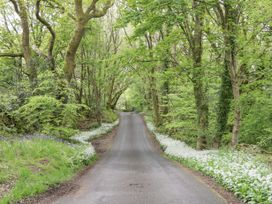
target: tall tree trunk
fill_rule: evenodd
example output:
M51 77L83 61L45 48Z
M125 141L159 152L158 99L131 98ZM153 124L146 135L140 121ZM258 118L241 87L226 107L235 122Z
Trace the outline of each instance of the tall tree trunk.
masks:
M115 82L115 78L113 77L111 80L109 87L109 91L108 96L106 107L108 109L112 109L113 95L113 91Z
M86 104L91 108L92 99L91 88L91 78L90 67L88 66L86 66L87 70L87 89L86 100Z
M166 115L168 114L169 110L169 96L168 98L169 90L169 81L168 77L164 79L162 86L162 108L163 120L166 120ZM166 73L169 67L169 64L168 59L171 54L169 49L167 49L164 59L163 58L162 71L164 73ZM165 36L168 37L170 32L168 26L167 26L165 30L165 33L161 28L160 32L160 36L162 39L163 41L165 38Z
M238 143L239 133L240 129L241 115L239 103L240 97L240 86L238 81L236 79L234 82L233 80L232 87L234 99L234 121L232 133L232 138L231 143L232 147L236 147L236 146Z
M168 108L169 104L169 96L168 98L169 90L169 82L168 77L166 80L165 78L162 86L162 102L163 106L162 108L162 112L164 116L168 114L169 110ZM165 58L163 68L163 72L166 72L168 69L168 63Z
M150 87L152 86L152 84L149 75L148 78L147 76L145 80L149 83L146 83L145 86L145 91L146 89L145 96L145 100L147 104L147 109L148 111L152 111L153 109L152 95L152 91Z
M155 73L155 68L152 68L151 73L150 81L151 85L151 92L153 108L153 112L154 122L157 127L161 124L160 110L159 105L159 101L157 89L156 84L156 79L154 75Z
M192 51L193 59L193 66L194 68L192 76L193 80L194 90L195 101L197 109L198 121L199 131L197 141L197 149L201 150L206 148L207 143L206 139L206 135L208 127L208 102L206 94L206 88L204 84L204 71L202 67L202 61L203 47L202 43L203 29L203 17L205 8L201 0L193 0L193 4L195 11L195 23L193 37L193 47Z
M215 137L213 143L214 148L219 148L221 145L222 136L226 130L229 112L230 110L230 104L233 96L232 91L232 86L229 74L229 68L230 66L229 61L227 58L229 55L227 51L226 49L224 56L225 54L224 65L224 70L221 77L221 86L219 96L219 101L217 113L217 118L216 123L217 121Z
M199 128L197 142L197 149L201 150L206 148L207 144L206 136L208 127L208 103L206 95L206 91L203 84L203 81L199 79L196 79L194 83L194 90L195 102L197 107L198 123ZM196 78L197 76L193 77Z
M99 18L105 15L106 14L108 9L112 6L114 2L113 0L109 0L105 1L102 5L98 7L96 4L101 1L97 0L94 0L90 1L89 5L85 11L84 12L83 5L83 1L81 0L74 0L75 11L76 15L76 27L67 49L65 58L64 69L65 76L69 84L71 80L76 66L75 62L76 54L77 51L81 41L84 34L86 24L92 19L95 18Z
M102 117L101 102L101 95L98 85L97 87L97 83L93 83L93 91L95 98L95 113L96 119L98 124L101 125L102 123Z
M76 65L75 63L76 53L81 41L84 34L86 22L83 20L79 20L77 24L76 28L74 31L73 36L68 46L68 47L65 58L64 70L67 81L70 82L73 76Z
M82 45L81 52L81 59L82 63L81 64L80 79L80 83L78 92L80 92L77 95L77 100L79 104L82 104L83 90L84 81L85 77L85 64L83 62L85 58L85 53L84 55L85 51L83 46Z
M223 75L219 103L219 110L217 120L217 131L214 143L215 147L216 146L220 145L222 135L225 130L227 121L231 97L233 96L234 100L234 120L233 125L231 145L234 147L238 144L238 140L240 127L241 116L239 103L240 99L240 85L241 87L240 71L238 67L237 57L238 53L237 48L237 31L239 20L239 13L241 13L240 8L236 7L236 3L232 1L228 0L224 0L222 5L222 2L218 2L215 9L220 22L223 30L224 39L225 57L224 61L225 67L225 71L226 75L228 71L229 80L227 76Z
M36 13L36 18L47 28L50 33L51 37L49 42L49 46L47 55L46 59L47 58L49 68L53 71L55 70L55 59L53 55L53 51L56 37L56 34L52 27L44 18L40 16L40 5L42 0L36 0L36 4L35 6L36 10L35 15Z
M101 102L102 100L101 95L101 91L99 86L99 82L97 82L96 77L97 79L96 69L94 68L92 68L90 72L90 77L91 83L93 90L94 100L95 116L98 124L101 125L102 121L102 115ZM99 75L99 73L97 74ZM99 78L99 76L97 77Z
M150 88L150 94L152 102L153 111L153 115L155 126L157 126L158 127L161 123L160 111L159 102L159 98L158 94L156 81L155 74L155 69L153 64L152 66L149 78ZM153 49L153 42L152 37L150 34L146 34L145 37L147 44L148 49L150 50L149 55L152 60L153 57L152 51Z
M226 26L225 33L224 33L226 37L225 45L228 55L227 59L230 66L229 67L229 74L231 79L232 89L234 101L234 119L231 144L234 148L238 143L238 139L239 135L240 127L241 116L239 103L240 99L240 84L241 84L240 80L238 64L237 59L237 16L237 10L233 4L228 0L224 1L225 12Z
M30 44L30 33L28 20L28 16L26 6L24 0L20 0L16 1L17 0L11 0L11 1L14 6L16 13L19 15L21 23L22 31L22 46L23 56L25 60L28 71L28 77L32 88L34 88L36 86L37 78L37 73L36 68L34 62L33 55Z

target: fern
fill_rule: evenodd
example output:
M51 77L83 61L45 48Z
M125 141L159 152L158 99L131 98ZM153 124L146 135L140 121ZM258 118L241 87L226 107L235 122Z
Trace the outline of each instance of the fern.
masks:
M83 117L84 117L82 113L86 112L87 107L83 105L73 104L63 104L58 100L50 96L35 96L30 98L28 102L24 105L20 107L17 111L13 112L13 116L15 117L16 121L16 125L20 133L26 133L41 132L46 134L50 134L58 137L67 138L71 136L77 132L77 121Z

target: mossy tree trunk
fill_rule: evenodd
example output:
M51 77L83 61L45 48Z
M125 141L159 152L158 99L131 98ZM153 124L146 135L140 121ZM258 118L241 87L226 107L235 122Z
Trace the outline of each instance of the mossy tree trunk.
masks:
M216 127L216 131L213 143L214 148L218 148L221 146L221 142L223 134L226 132L228 117L229 114L231 101L233 97L232 92L232 87L230 78L229 73L229 64L227 58L226 60L227 54L225 54L224 67L224 69L221 76L221 85L219 95L219 100L217 114L217 118L216 123L217 121Z
M16 12L19 16L20 17L22 32L22 50L24 59L28 70L27 74L32 88L34 88L36 86L37 78L37 72L34 61L33 54L30 43L30 33L28 19L28 15L26 6L24 0L10 0L13 5Z
M108 0L99 8L97 8L98 0L92 0L86 10L84 11L83 7L83 3L82 0L74 0L75 7L76 21L76 26L67 49L65 57L64 70L65 76L69 84L73 76L76 65L76 64L75 60L77 51L84 34L86 25L91 19L95 18L99 18L103 16L107 13L107 11L113 4L113 0Z
M203 19L205 11L205 8L201 0L193 0L193 6L195 10L194 16L195 20L194 31L192 35L192 48L191 46L193 63L192 79L194 88L194 92L195 100L197 111L197 118L199 130L197 141L197 149L201 150L206 148L207 144L206 137L208 126L208 110L207 89L205 85L204 78L205 74L202 65L202 61L203 47L202 43L203 39L203 26L204 22Z
M149 87L151 99L152 101L153 117L155 125L156 126L158 127L161 123L161 119L159 102L159 98L158 94L156 78L155 74L156 68L155 70L155 65L152 65L149 77L150 89ZM146 34L145 37L148 49L149 49L150 53L150 55L149 53L151 60L153 57L152 51L153 49L153 40L151 34Z
M234 99L234 119L233 123L232 136L231 144L234 148L238 143L238 140L240 128L241 117L241 113L239 104L240 98L240 87L241 83L240 76L240 72L237 59L237 32L238 16L239 10L234 6L230 0L224 1L226 28L224 31L225 37L225 47L227 54L227 58L229 65L229 75L231 80L233 97Z

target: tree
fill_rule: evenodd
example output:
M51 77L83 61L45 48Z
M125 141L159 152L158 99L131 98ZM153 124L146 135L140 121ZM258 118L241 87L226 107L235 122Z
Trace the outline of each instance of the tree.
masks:
M198 123L200 130L198 137L197 144L197 149L202 149L206 148L206 135L202 134L206 134L208 126L208 103L206 93L206 88L203 81L204 71L202 65L202 59L203 49L202 42L203 38L204 14L205 8L201 0L193 0L193 8L195 11L194 17L195 23L193 30L190 44L191 46L193 62L192 80L194 84L194 92L197 110L198 116Z
M22 48L23 54L28 70L28 76L32 87L34 87L36 85L37 75L37 70L36 70L34 61L33 56L33 52L31 48L30 41L30 34L28 20L28 16L26 6L24 0L10 0L13 5L16 12L19 16L21 21L22 35Z
M36 13L36 18L47 28L50 33L51 37L49 41L48 51L46 57L50 68L54 71L55 69L55 60L53 55L53 51L56 38L56 34L52 27L44 18L40 16L40 9L41 1L43 0L37 0L35 6L36 10L35 15Z
M92 1L85 11L84 11L83 7L83 3L82 0L75 0L74 2L76 18L75 27L75 29L70 41L66 52L64 68L65 75L68 82L70 82L74 73L75 67L76 67L75 63L75 59L77 51L83 36L87 24L91 19L95 18L99 18L105 15L108 9L113 5L113 1L111 0L107 0L102 6L97 4L99 0L92 0ZM98 8L101 7L103 8Z

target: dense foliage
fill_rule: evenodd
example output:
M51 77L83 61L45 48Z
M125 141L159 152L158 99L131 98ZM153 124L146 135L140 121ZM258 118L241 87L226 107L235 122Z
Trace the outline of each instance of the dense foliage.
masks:
M234 191L245 200L261 202L272 198L255 178L251 179L241 171L233 172L223 182L219 179L223 170L230 172L236 155L235 151L248 146L256 148L267 157L272 150L272 0L115 0L76 0L72 1L50 0L6 0L0 2L0 140L9 140L13 137L31 134L38 135L44 134L67 140L82 130L87 131L80 134L83 138L89 138L93 134L88 132L89 128L101 126L100 133L104 133L110 127L106 124L117 120L116 110L145 112L151 118L159 131L200 150L232 146L230 153L222 157L210 158L209 163L196 160L187 161L194 167L209 175L213 175L224 185ZM7 156L0 157L0 184L4 180L1 168L2 158L6 161L12 153L9 148L17 147L20 154L29 155L28 149L40 155L43 143L29 141L23 146L20 142L10 143L0 142L0 155L3 147ZM66 156L61 153L62 146L49 143L45 151L55 151L64 157L59 165L66 171L67 163ZM32 176L29 170L23 169L13 175ZM68 155L75 150L69 147L64 147L64 152ZM256 192L250 192L251 183L257 183ZM218 160L229 161L229 165L225 166ZM238 181L232 175L241 173ZM41 184L37 191L43 190L45 184ZM29 186L25 190L28 194L32 193ZM67 176L75 168L69 168ZM8 195L7 201L14 199ZM238 166L240 161L237 157Z
M230 144L234 147L239 143L256 144L263 148L271 151L272 146L271 135L271 122L272 72L271 61L272 57L271 48L271 10L272 6L271 1L235 1L229 0L219 1L215 0L207 1L190 0L172 1L167 0L161 1L148 0L144 1L136 1L132 0L123 3L121 8L122 16L118 22L118 26L128 28L127 40L131 43L131 48L127 53L130 67L137 72L135 82L130 89L128 98L130 106L140 110L151 111L156 126L173 137L183 140L200 149L211 147L217 147Z
M79 128L78 123L86 120L98 125L105 121L111 122L116 118L112 112L117 106L130 110L145 111L152 114L155 124L173 137L178 138L200 149L231 144L235 146L239 143L256 144L271 151L271 99L272 95L271 46L271 4L270 0L254 1L234 1L230 0L220 1L215 0L203 1L196 0L164 1L151 0L145 1L119 1L112 7L112 1L96 2L97 6L88 6L87 2L75 1L75 6L83 9L83 13L74 8L72 4L55 1L38 1L11 0L1 4L1 22L0 81L1 85L0 118L0 131L2 135L12 135L20 133L41 132L62 137L69 137Z
M76 131L78 121L83 117L82 113L86 112L86 108L88 111L88 107L78 104L63 104L58 100L52 97L42 96L35 96L31 97L27 103L14 112L15 123L17 128L19 132L26 133L40 132L43 133L51 133L56 136L63 137L68 137L74 135Z
M122 73L124 67L117 54L124 46L119 35L119 30L113 28L113 24L116 19L113 15L114 11L106 15L112 1L99 2L96 8L91 9L98 14L87 14L89 21L84 22L80 43L75 51L75 63L78 68L70 67L71 61L70 51L74 45L70 44L77 35L76 29L73 36L74 25L79 23L76 19L80 17L73 5L59 1L28 1L18 0L2 2L0 8L1 12L0 33L1 40L0 61L0 135L9 136L31 133L43 133L60 137L67 138L77 133L80 128L86 129L99 125L103 122L112 122L116 120L115 107L119 98L127 87L130 79L130 73ZM88 6L85 2L81 5L84 10ZM72 69L72 79L68 70ZM98 18L107 15L102 19Z

